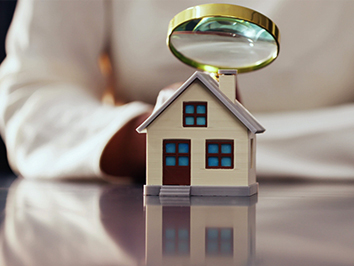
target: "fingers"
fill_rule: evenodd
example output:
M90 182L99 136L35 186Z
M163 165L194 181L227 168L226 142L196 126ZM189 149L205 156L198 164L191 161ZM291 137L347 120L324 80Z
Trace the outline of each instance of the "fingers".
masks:
M155 111L163 105L174 93L182 84L182 82L177 82L179 83L175 83L161 90L158 95L155 106L153 112Z

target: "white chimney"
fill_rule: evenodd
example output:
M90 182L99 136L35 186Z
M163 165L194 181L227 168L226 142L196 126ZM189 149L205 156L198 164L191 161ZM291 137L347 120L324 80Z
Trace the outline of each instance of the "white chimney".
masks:
M235 102L236 98L236 89L237 83L236 78L237 74L237 70L222 69L218 71L219 77L219 89L233 102Z

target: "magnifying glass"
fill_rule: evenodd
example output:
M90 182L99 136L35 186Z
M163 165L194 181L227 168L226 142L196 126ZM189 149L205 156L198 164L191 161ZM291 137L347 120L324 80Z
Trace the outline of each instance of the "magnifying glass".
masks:
M189 8L176 15L170 22L168 31L167 44L172 53L182 62L200 70L212 73L217 73L219 69L235 69L240 73L256 70L266 66L275 60L279 53L280 34L277 26L270 19L254 10L240 6L228 4L206 4Z

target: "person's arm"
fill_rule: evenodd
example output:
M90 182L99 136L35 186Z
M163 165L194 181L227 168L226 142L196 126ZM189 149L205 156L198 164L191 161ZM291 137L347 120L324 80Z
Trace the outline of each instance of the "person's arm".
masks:
M289 177L321 179L352 179L354 176L354 144L353 140L354 132L354 104L348 104L346 105L336 106L319 109L268 114L257 114L256 116L262 124L266 128L266 132L257 137L257 172L258 176L270 178L289 178Z
M104 172L100 167L100 161L105 166L101 159L102 153L110 139L118 134L117 132L133 119L142 115L150 110L149 106L136 102L117 107L102 105L100 101L105 84L97 62L107 43L107 33L106 1L46 1L24 0L19 2L7 41L7 51L8 55L0 69L0 128L8 149L8 154L11 166L26 178L55 178L104 176ZM126 138L132 137L127 133L121 133ZM135 131L128 130L137 135Z
M136 129L147 117L151 113L145 113L133 119L124 125L110 140L103 151L100 161L100 166L103 172L111 176L124 176L133 177L137 181L141 183L145 182L146 156L146 134L137 134Z

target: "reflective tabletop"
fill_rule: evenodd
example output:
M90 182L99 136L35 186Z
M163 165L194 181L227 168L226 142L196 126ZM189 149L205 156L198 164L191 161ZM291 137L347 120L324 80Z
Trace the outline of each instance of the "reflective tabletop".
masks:
M52 266L65 265L219 265L354 265L354 182L330 182L323 183L299 181L261 180L259 194L252 197L207 197L177 198L142 197L142 186L130 185L114 185L101 182L63 181L32 181L8 175L0 179L1 226L0 243L0 265Z

